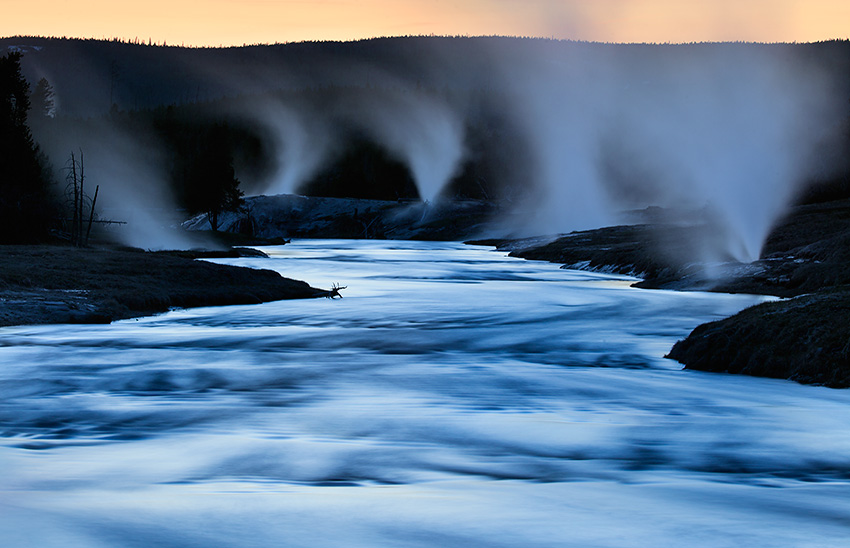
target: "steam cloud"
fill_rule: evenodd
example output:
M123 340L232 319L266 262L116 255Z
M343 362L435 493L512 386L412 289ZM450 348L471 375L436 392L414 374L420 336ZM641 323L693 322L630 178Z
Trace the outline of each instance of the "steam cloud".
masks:
M188 235L172 228L179 221L173 204L174 200L165 183L164 162L152 137L122 132L105 121L88 120L42 136L40 140L52 158L68 158L71 152L75 152L77 159L83 159L85 170L85 192L91 197L98 186L97 211L102 220L118 220L127 224L123 226L108 226L111 233L127 245L148 249L189 249L194 243Z
M356 122L370 133L380 143L405 160L411 171L421 198L427 201L433 201L456 172L463 155L463 141L462 120L448 106L425 94L413 95L398 95L393 103L360 104L356 111Z
M647 206L708 207L730 232L727 250L740 260L756 259L769 230L804 177L814 146L836 115L837 105L819 71L793 62L780 48L725 45L714 47L659 51L640 63L599 49L568 60L542 59L506 73L518 96L522 97L522 108L517 111L535 148L542 195L536 205L535 232L594 227L609 222L619 208Z
M521 223L510 227L514 233L536 234L593 228L617 221L621 210L653 205L709 211L730 236L725 251L743 262L757 258L767 234L805 176L814 146L836 115L837 104L824 74L791 58L782 47L725 44L711 47L678 47L628 46L576 45L567 56L560 49L514 54L498 50L491 52L490 65L464 66L466 85L498 87L508 99L498 106L522 129L535 161L526 175L536 198L525 203ZM423 199L434 199L457 171L464 156L463 129L467 114L464 110L409 91L390 104L360 100L335 105L334 117L356 123L408 163ZM308 123L269 111L258 115L273 125L281 125L283 164L288 167L282 183L273 183L269 190L293 190L317 168L334 135L320 113L313 113ZM386 76L385 87L399 86L399 76ZM370 68L375 86L374 74L387 73L386 67Z
M332 133L323 120L317 117L305 118L301 110L280 102L268 102L265 108L259 110L251 115L258 116L258 120L271 129L278 158L277 165L278 169L266 185L265 194L290 194L295 193L300 184L307 180L319 170L327 158L332 147Z
M271 134L279 169L256 187L267 193L292 193L331 160L340 143L339 124L359 129L407 164L423 199L432 201L458 172L468 152L465 131L480 90L492 92L492 106L522 132L521 139L531 155L524 182L533 197L522 203L505 230L515 234L540 234L592 228L616 222L621 210L652 205L709 210L728 232L727 252L741 260L755 259L773 223L787 205L810 166L813 149L840 109L827 75L788 52L793 47L725 44L684 46L633 46L509 40L456 41L419 39L405 53L351 64L325 56L301 71L264 62L245 69L204 56L205 63L187 67L192 78L206 79L205 89L233 91L239 81L245 93L328 85L357 91L321 108L278 98L244 103L242 115L253 119ZM119 193L150 197L151 204L166 208L169 200L157 175L130 145L100 148L108 157L105 179L122 182ZM424 82L429 89L449 89L447 94L423 92L418 87ZM497 151L510 163L515 150ZM368 90L373 88L392 91L372 96Z

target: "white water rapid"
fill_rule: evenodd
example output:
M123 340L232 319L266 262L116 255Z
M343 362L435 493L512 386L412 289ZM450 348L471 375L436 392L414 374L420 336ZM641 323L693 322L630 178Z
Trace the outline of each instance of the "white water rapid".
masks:
M556 265L512 259L486 248L450 243L358 241L302 241L265 250L271 258L220 261L275 270L318 286L345 285L344 299L285 301L259 305L193 309L106 325L23 326L0 329L0 545L7 547L339 547L839 546L850 537L850 392L772 380L684 371L661 356L698 324L729 315L759 301L760 297L632 289L626 277L561 270Z

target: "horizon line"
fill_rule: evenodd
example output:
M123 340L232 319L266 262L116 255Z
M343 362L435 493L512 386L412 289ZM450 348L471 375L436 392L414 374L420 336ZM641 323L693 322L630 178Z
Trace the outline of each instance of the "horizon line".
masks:
M831 38L812 41L774 41L722 40L714 41L708 40L685 42L615 42L522 35L468 35L462 34L446 35L432 34L388 35L344 40L324 39L272 42L263 42L226 45L222 44L216 45L168 44L165 39L160 43L151 39L143 40L138 38L104 37L53 36L39 35L21 35L1 36L0 40L27 39L81 41L90 41L150 47L173 47L187 49L230 49L256 47L324 43L349 44L379 40L428 38L439 39L488 39L498 38L557 42L617 46L674 46L726 44L759 45L800 45L850 41L850 38Z

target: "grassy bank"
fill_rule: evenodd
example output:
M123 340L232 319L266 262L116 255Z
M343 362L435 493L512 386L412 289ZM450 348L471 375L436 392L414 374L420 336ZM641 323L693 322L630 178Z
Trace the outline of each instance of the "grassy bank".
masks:
M765 303L747 309L729 318L699 326L684 340L677 342L667 357L685 364L690 369L787 379L807 384L818 384L835 388L850 388L850 287L801 296L790 300Z
M193 260L191 256L126 249L81 249L63 246L46 245L42 246L0 246L0 326L53 323L107 323L114 320L163 312L174 307L192 307L258 303L284 299L323 297L324 291L310 287L306 282L287 279L272 271L222 265Z

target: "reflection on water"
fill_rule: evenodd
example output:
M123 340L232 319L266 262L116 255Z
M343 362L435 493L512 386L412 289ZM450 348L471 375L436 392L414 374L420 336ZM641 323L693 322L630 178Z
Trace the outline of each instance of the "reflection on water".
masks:
M266 250L271 258L221 261L275 270L318 286L347 285L343 300L288 301L259 305L186 310L104 326L43 326L0 329L0 535L3 546L455 546L837 545L850 535L850 393L777 381L682 371L661 356L696 325L758 302L758 297L635 290L621 277L560 270L554 265L516 260L483 248L444 243L351 241L305 241Z

